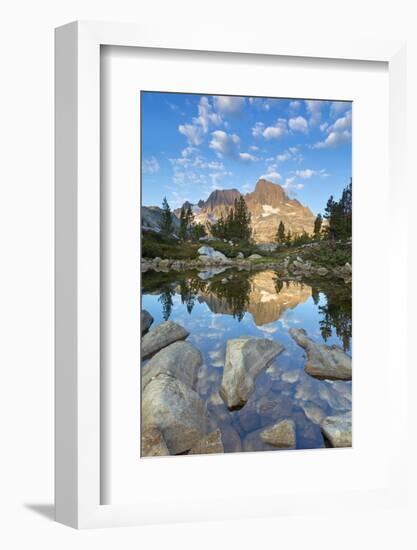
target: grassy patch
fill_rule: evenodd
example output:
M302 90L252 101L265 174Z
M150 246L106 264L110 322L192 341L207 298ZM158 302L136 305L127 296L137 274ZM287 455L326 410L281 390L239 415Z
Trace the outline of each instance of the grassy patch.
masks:
M152 232L142 232L142 257L147 258L152 258L159 257L165 259L194 259L198 257L197 251L201 244L202 243L183 242L176 239L164 238L160 234Z

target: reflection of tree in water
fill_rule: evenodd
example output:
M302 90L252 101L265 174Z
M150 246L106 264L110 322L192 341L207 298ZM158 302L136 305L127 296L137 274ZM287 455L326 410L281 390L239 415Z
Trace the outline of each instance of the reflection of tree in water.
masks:
M186 278L180 281L180 292L182 304L185 304L187 310L190 315L195 304L195 301L199 293L204 291L208 285L197 276Z
M322 337L326 341L332 334L332 330L335 329L336 334L342 341L344 351L349 351L352 332L352 306L351 285L343 284L330 284L324 288L313 287L313 299L316 306L319 301L319 291L325 295L326 301L325 305L319 305L318 310L322 317L319 323Z
M164 285L160 290L160 295L158 300L162 305L162 312L163 318L166 322L169 319L173 305L173 301L172 298L175 294L175 290L169 285Z
M244 316L249 304L249 295L251 288L250 277L241 273L239 277L235 277L226 283L219 281L212 281L209 287L209 291L216 295L217 298L225 301L233 317L236 318L240 322Z

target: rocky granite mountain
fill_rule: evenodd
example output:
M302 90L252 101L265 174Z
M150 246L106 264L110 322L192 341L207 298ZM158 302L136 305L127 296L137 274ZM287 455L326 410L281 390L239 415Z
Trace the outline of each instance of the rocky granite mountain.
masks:
M257 183L253 192L244 195L245 200L252 217L252 237L256 243L269 243L274 242L280 220L284 223L286 231L290 230L294 234L299 234L305 231L309 234L313 233L315 217L309 208L303 205L296 199L290 199L281 186L261 178ZM184 208L192 207L195 221L207 225L216 221L221 214L226 215L228 210L233 206L235 199L240 198L240 192L236 189L214 190L205 201L201 200L195 205L188 202L184 203ZM159 232L159 223L162 210L157 206L144 207L142 209L142 229ZM177 233L179 225L180 208L174 211L174 233Z
M142 226L142 231L153 231L159 233L162 216L162 209L156 206L142 206L141 210ZM178 233L179 226L180 224L179 219L175 216L173 216L173 226L174 234Z

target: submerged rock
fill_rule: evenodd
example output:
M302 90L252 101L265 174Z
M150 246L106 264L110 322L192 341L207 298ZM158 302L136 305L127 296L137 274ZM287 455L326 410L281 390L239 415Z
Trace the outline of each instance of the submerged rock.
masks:
M320 379L339 380L352 380L352 372L351 359L342 349L335 345L330 346L316 343L308 337L305 329L298 329L292 328L288 331L298 345L305 349L307 356L307 360L305 366L305 372L310 375Z
M149 382L161 374L165 374L173 377L179 380L189 387L194 389L197 381L197 374L203 362L201 352L188 342L178 341L166 347L153 356L147 364L142 369L142 389L144 389Z
M182 326L172 321L164 321L154 329L143 336L141 348L142 352L142 359L146 358L176 341L186 339L189 334Z
M208 454L223 453L224 449L220 429L217 429L200 439L190 450L189 454Z
M158 428L153 426L150 426L143 430L142 429L141 446L141 456L145 457L154 456L166 456L170 454L162 435L162 434Z
M296 445L296 439L295 424L293 420L289 419L285 419L270 427L264 430L260 434L260 438L266 443L278 448L293 449Z
M320 423L321 431L332 447L352 447L352 415L350 411L343 414L335 416L328 416Z
M229 340L227 343L225 363L221 385L220 394L230 410L242 408L245 404L255 388L255 382L256 378L284 348L279 342L266 339L245 337Z
M148 331L154 320L154 319L150 313L146 310L142 310L141 313L141 331L142 335Z
M179 454L189 451L208 432L208 414L204 403L197 393L181 381L165 374L161 374L147 384L142 394L142 429L146 430L150 427L155 427L159 429L165 441L170 454Z

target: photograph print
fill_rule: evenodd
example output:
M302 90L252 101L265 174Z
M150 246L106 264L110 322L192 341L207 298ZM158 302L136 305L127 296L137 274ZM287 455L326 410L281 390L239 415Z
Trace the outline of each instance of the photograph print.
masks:
M141 414L140 457L352 447L352 102L301 98L279 98L141 91L140 95L141 165L141 243L141 346L140 369Z

